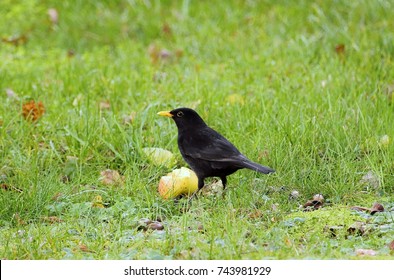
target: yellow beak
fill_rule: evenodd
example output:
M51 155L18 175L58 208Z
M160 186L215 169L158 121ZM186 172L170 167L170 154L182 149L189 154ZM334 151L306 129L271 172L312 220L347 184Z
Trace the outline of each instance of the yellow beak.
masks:
M173 117L173 115L168 111L161 111L157 113L158 115L168 117Z

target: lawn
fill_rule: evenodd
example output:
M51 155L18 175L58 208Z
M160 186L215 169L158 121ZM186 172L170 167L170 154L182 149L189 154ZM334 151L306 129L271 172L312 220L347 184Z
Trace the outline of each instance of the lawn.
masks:
M91 1L1 0L0 5L0 187L0 259L394 259L394 107L394 2L386 0L332 1L235 1L126 1ZM277 173L267 176L243 169L228 177L228 185L223 195L216 179L209 180L207 189L190 203L187 199L162 199L157 189L160 178L175 168L186 166L177 147L177 129L174 122L155 113L178 107L190 107L198 111L208 124L225 136L252 160L275 169ZM143 151L147 146L167 149L176 156L174 165L161 165L151 161ZM372 215L368 210L354 210L354 206L370 208L377 201L385 210ZM324 202L315 201L309 209L303 206L317 194L322 194Z

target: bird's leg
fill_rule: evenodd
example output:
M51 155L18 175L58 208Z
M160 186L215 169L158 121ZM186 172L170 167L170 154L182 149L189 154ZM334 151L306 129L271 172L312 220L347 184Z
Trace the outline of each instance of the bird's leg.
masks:
M190 203L191 201L197 194L198 193L199 193L204 186L204 179L206 178L198 178L198 189L190 196L189 201Z
M201 190L204 186L204 179L206 178L198 178L198 188L197 192Z
M223 190L226 188L227 180L226 176L221 176L220 178L222 182L223 188Z

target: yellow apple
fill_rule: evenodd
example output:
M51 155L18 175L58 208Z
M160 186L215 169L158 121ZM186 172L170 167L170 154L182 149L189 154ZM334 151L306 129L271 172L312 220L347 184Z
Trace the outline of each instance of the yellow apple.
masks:
M180 169L176 169L166 175L161 177L158 188L159 193L164 199L168 199L177 197L181 195L190 195L197 191L198 187L198 179L195 173L191 170L182 166Z
M148 148L143 148L142 150L145 154L149 160L151 162L155 165L165 165L166 167L170 167L174 165L175 163L175 156L170 151L160 148L154 148L146 147Z

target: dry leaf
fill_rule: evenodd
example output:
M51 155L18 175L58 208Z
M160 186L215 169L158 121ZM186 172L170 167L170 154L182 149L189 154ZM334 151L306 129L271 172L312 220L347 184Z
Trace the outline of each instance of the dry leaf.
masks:
M67 52L67 57L71 58L71 57L75 56L75 51L71 49L70 48Z
M258 219L263 217L263 212L259 209L255 209L255 210L251 212L248 214L248 218L253 219Z
M110 102L108 101L101 101L99 104L100 111L101 110L109 110L111 106L110 107Z
M5 43L13 44L15 46L23 45L27 43L28 39L29 38L25 35L21 35L19 36L13 36L9 38L2 38L2 41Z
M52 8L50 8L47 13L48 13L49 18L52 24L56 25L57 23L58 25L59 14L58 16L58 11L56 9Z
M63 222L64 221L60 218L56 216L50 216L48 217L42 217L42 220L45 222L51 223L50 224Z
M394 251L394 240L390 242L389 245L389 249L392 251Z
M161 49L154 44L151 44L148 48L148 53L151 59L151 61L153 64L157 64L159 62L168 62L171 57L173 56L172 52L166 49Z
M378 203L374 203L371 209L371 215L373 215L378 212L384 212L384 208L383 205L382 205Z
M335 52L339 55L343 55L345 51L345 45L343 44L339 44L335 46Z
M147 226L147 229L154 230L163 230L164 228L163 224L159 223L161 222L155 221L151 223L150 222Z
M184 53L183 49L176 49L175 52L176 59L177 57L178 59L182 57Z
M137 113L136 112L132 112L128 115L123 116L123 124L128 125L132 124L135 118Z
M34 100L32 100L22 105L22 114L25 119L31 121L36 121L40 118L41 118L44 113L45 113L45 109L43 103L40 101L36 103Z
M167 35L172 35L172 30L168 23L164 23L162 27L162 32Z
M368 212L372 215L373 215L378 212L384 212L384 206L378 203L374 203L372 207L373 208L368 208L364 207L356 206L351 207L352 210Z
M59 192L57 193L56 194L52 196L51 200L55 201L59 200L59 198L64 194L60 192Z
M377 255L377 252L371 249L357 249L356 251L356 255L359 256L373 256Z
M1 183L3 184L0 184L0 189L7 191L15 191L20 193L24 192L20 189L5 183Z
M110 186L115 186L115 185L119 186L123 186L125 181L125 177L120 175L118 171L109 169L105 170L100 172L101 177L99 179L100 182L105 185Z
M78 249L84 252L93 253L94 253L94 251L88 248L87 245L83 244L79 244L78 247Z
M351 235L356 235L361 236L365 234L366 232L366 223L364 222L356 222L350 226L347 230L347 232Z
M319 209L323 205L324 201L324 199L323 195L319 194L317 194L313 196L313 199L308 201L303 205L304 211L311 211Z
M18 225L25 225L26 223L22 218L21 220L19 213L15 213L14 216L15 219Z

